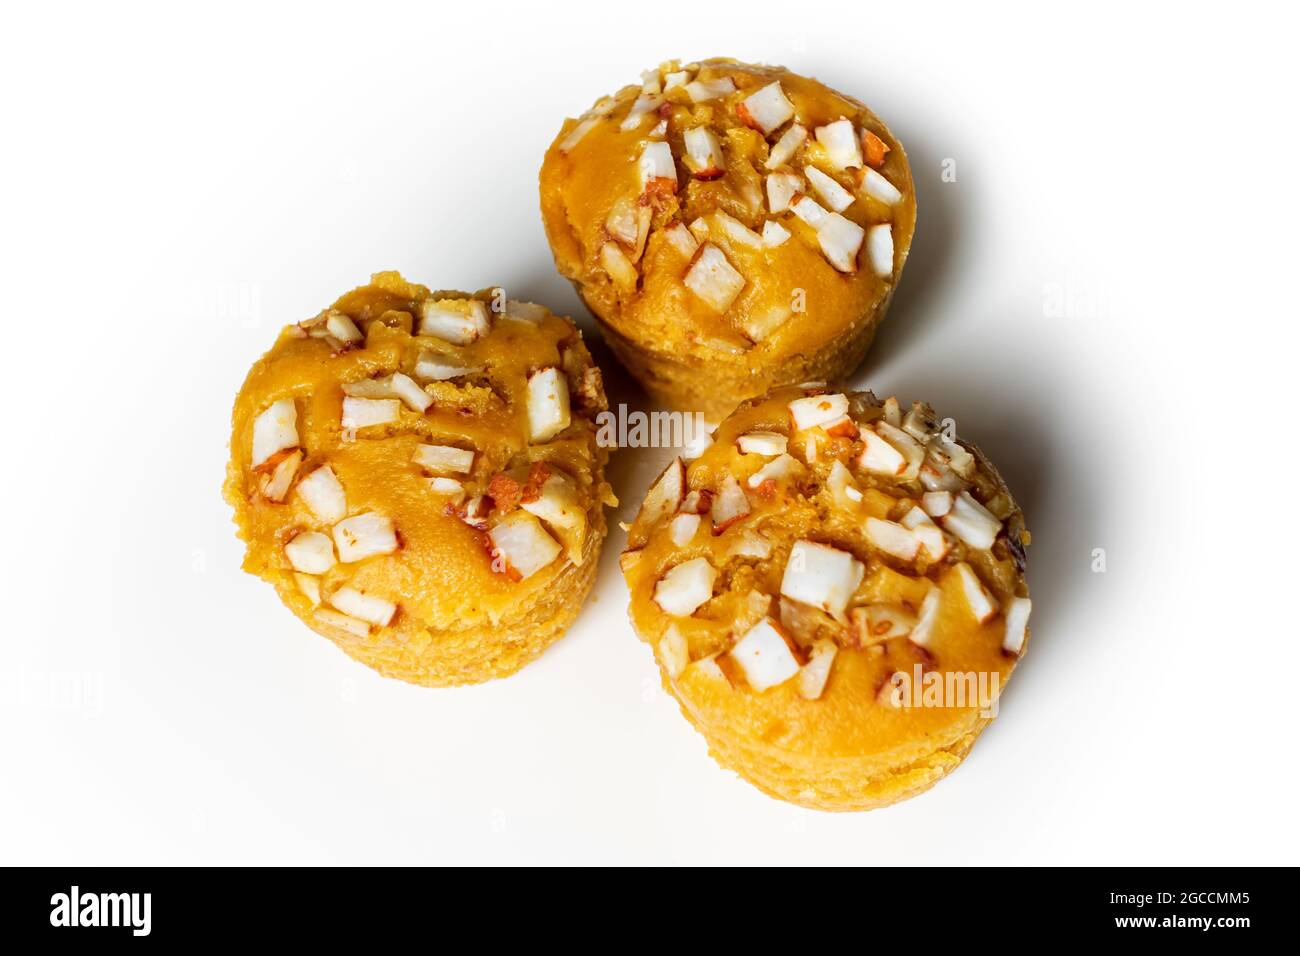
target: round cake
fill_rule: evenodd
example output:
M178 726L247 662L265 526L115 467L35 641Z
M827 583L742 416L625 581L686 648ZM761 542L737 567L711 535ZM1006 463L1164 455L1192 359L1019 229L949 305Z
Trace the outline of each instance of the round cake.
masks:
M543 222L559 271L572 281L598 320L615 355L657 400L719 420L743 399L763 394L769 387L845 376L860 363L887 308L907 257L915 222L915 194L905 151L883 123L864 104L789 70L717 59L683 66L673 61L645 73L641 82L599 100L583 117L567 120L545 156L539 179Z
M640 637L653 645L664 684L720 763L772 796L818 810L860 810L883 806L925 790L958 765L996 712L998 696L1026 645L1030 603L1024 573L1029 536L1020 511L993 466L922 403L904 411L893 398L880 403L870 392L842 394L811 385L782 388L743 404L717 428L713 443L692 463L676 458L652 486L632 528L622 564L630 592L630 616Z
M573 322L538 305L507 300L502 292L432 292L389 271L339 299L329 310L283 330L272 348L252 367L235 402L225 496L233 507L239 535L247 544L244 569L270 582L293 613L353 657L388 676L432 686L478 682L515 672L558 639L577 615L591 586L606 530L602 507L615 501L603 474L608 453L596 440L595 417L606 405L601 376Z

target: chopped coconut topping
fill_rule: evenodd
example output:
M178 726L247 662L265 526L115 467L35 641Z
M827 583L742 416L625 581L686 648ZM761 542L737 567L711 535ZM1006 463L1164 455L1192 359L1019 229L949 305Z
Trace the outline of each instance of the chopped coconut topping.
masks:
M915 558L921 542L911 531L900 524L874 517L867 517L864 528L866 536L871 545L892 556L904 561L910 561Z
M687 258L693 257L699 245L698 241L682 223L678 222L666 229L663 234L666 240L682 255Z
M815 133L818 142L824 147L829 160L838 171L850 168L861 167L863 163L859 139L850 120L843 118L835 122L816 128Z
M740 112L743 120L758 129L767 136L794 116L795 108L786 96L779 82L774 82L761 88L742 101Z
M318 532L304 532L298 534L285 545L285 553L295 571L315 575L323 574L335 565L334 548L328 536Z
M649 142L645 146L639 161L639 169L643 193L656 180L661 179L670 181L675 189L677 182L677 175L670 145L665 142Z
M861 581L865 571L864 565L848 552L801 538L794 544L784 571L780 593L784 596L826 611L838 620L843 621L845 608Z
M688 647L686 639L675 625L670 624L658 644L659 655L664 668L670 679L675 679L683 672L690 662Z
M720 314L726 312L744 288L745 278L733 268L722 251L711 243L705 243L700 249L696 259L684 278L684 285Z
M705 81L696 80L686 84L687 92L693 102L698 103L728 95L735 92L736 88L730 77L723 77L718 79Z
M368 636L370 628L366 622L342 613L325 608L317 608L314 613L314 619L320 623L346 632L356 637L363 638Z
M482 367L466 367L448 362L434 353L424 352L419 357L414 372L415 376L426 381L446 381L472 374L476 374L483 371Z
M659 108L665 101L656 90L652 92L645 92L636 99L627 115L620 125L621 131L628 131L639 128L647 115L651 114Z
M398 399L369 399L345 397L342 404L341 426L346 429L360 428L391 423L399 420L401 403Z
M537 371L529 376L527 384L527 406L530 430L530 440L535 443L548 441L570 425L570 399L567 379L558 368L549 367Z
M790 232L776 220L767 220L764 225L762 235L764 245L769 248L774 248L781 245L790 238ZM786 306L785 309L787 317L793 310Z
M997 613L998 609L991 596L980 581L971 567L965 562L959 562L953 566L959 577L963 591L969 606L977 621L981 624L987 623Z
M938 615L942 593L940 588L932 586L927 592L921 604L918 614L916 623L909 636L912 642L922 647L928 647Z
M369 595L351 587L343 587L329 596L328 602L338 610L350 616L380 627L387 626L390 622L397 609L396 605L389 601Z
M686 492L686 474L683 459L677 456L667 467L652 486L645 498L637 518L649 528L664 517L677 511L684 499Z
M720 143L714 133L706 127L701 126L685 130L684 143L687 152L686 163L696 179L709 180L720 178L725 172L724 159Z
M769 211L773 214L781 213L789 209L793 198L804 190L805 186L803 177L796 173L788 172L776 172L767 174L765 182Z
M788 405L795 431L826 425L841 418L847 413L849 405L847 396L841 393L833 393L821 395L808 396L793 400Z
M697 557L676 566L669 570L655 586L654 599L661 609L671 615L681 617L689 616L712 597L712 589L717 573L705 557Z
M466 474L471 471L475 455L474 451L450 446L422 444L417 447L413 457L414 462L431 472L446 472Z
M829 677L832 665L838 650L834 641L828 638L816 641L809 653L807 663L801 668L799 676L799 692L801 697L810 700L819 699L822 695Z
M445 299L441 300L425 300L418 305L420 318L418 333L422 335L430 335L458 345L469 345L490 332L488 311L485 303L476 299Z
M1005 624L1005 631L1002 648L1010 654L1019 654L1023 647L1026 635L1027 625L1032 605L1030 598L1017 597L1009 600L1004 606Z
M702 520L699 514L677 514L670 523L670 536L675 546L679 548L684 547L694 539Z
M796 646L772 620L766 618L752 627L731 649L728 655L743 672L746 682L755 690L760 692L783 683L796 675L801 668Z
M328 333L341 342L349 345L363 340L364 336L350 317L338 310L330 310L327 315L326 326Z
M803 473L803 465L791 455L782 453L765 464L748 478L747 482L750 488L757 489L762 489L767 482L777 482L797 477Z
M346 496L343 487L330 466L326 465L316 469L306 476L298 485L298 493L310 510L322 521L332 524L343 519L347 512Z
M788 441L786 436L776 432L768 431L755 431L739 436L736 440L737 449L743 454L757 454L770 457L786 453Z
M771 150L765 168L772 170L789 163L808 138L808 129L800 124L794 124L781 136Z
M824 203L832 210L837 213L841 212L854 202L854 197L835 180L810 164L806 170L807 177L813 188Z
M253 427L252 456L251 467L258 468L279 451L294 448L300 444L296 425L297 420L296 408L293 399L282 399L275 402L255 419Z
M902 193L882 175L869 167L863 167L860 187L863 193L887 205L893 205L902 199Z
M508 570L514 572L520 580L525 580L552 563L561 553L562 547L543 527L539 520L528 511L514 511L488 532L489 537L497 555L504 561Z
M963 491L954 498L951 511L940 519L943 527L969 546L977 550L986 550L992 547L1001 529L1001 522L981 505L967 492Z
M868 257L875 275L883 278L891 275L893 270L894 254L894 247L891 227L888 223L872 225L867 232L867 243Z
M390 518L373 512L367 512L338 522L333 529L334 542L338 550L339 560L346 563L356 562L375 555L391 554L398 549L396 531Z
M713 534L720 534L737 521L747 516L751 510L747 496L734 476L726 475L721 484L718 495L713 499L711 510L711 519L714 525Z

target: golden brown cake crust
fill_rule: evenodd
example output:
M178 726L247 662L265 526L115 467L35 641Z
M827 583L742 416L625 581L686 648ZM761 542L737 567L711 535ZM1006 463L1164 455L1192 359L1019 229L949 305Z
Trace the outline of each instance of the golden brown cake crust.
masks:
M316 317L288 327L250 371L233 407L230 461L224 491L247 549L243 568L273 584L290 610L353 657L386 675L425 685L466 684L509 674L540 654L573 621L591 586L606 527L602 507L614 500L603 474L608 452L597 444L594 418L606 405L599 372L573 322L532 304L507 301L497 289L479 293L437 292L381 272Z
M639 635L654 646L665 687L706 740L715 759L773 796L820 810L857 810L883 806L924 790L958 765L996 711L996 701L1026 644L1029 603L1023 563L1029 532L997 470L971 445L953 439L926 405L904 412L893 399L881 403L870 394L791 387L745 403L718 427L713 444L689 465L676 459L652 488L630 532L622 563L631 594L630 615ZM921 697L928 680L939 697Z
M543 220L559 271L571 279L600 322L616 355L659 401L719 418L742 400L783 384L843 378L861 361L887 308L909 251L916 211L911 174L903 148L881 120L862 103L788 70L719 59L685 66L669 62L565 125L545 156L539 179Z

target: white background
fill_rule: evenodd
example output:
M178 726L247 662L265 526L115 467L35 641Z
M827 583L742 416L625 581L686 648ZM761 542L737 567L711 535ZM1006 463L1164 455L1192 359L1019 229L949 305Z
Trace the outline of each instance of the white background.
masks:
M210 10L22 6L5 13L3 80L4 429L0 720L0 862L61 864L298 862L997 863L1297 863L1295 744L1285 723L1296 710L1294 371L1297 220L1294 27L1252 8L1078 4L1071 13L1034 5L711 2L654 12L642 4L212 5ZM592 601L567 637L519 675L481 687L431 691L379 678L297 623L268 586L238 570L242 552L221 492L231 402L250 363L291 323L387 267L438 288L496 285L592 322L553 267L537 211L536 170L560 123L663 59L714 55L785 64L866 100L906 144L918 185L918 235L892 311L854 384L931 402L996 461L1029 514L1034 640L994 723L956 774L914 801L863 815L823 815L774 802L717 767L659 686L650 653L630 632L613 530ZM622 453L611 470L627 518L658 465L659 453ZM614 400L643 401L601 349ZM945 158L957 161L957 183L939 181ZM1106 573L1093 573L1093 549L1105 548Z

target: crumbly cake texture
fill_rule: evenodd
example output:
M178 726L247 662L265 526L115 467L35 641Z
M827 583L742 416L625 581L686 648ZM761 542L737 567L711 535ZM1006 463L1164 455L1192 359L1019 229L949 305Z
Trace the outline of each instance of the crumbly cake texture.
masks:
M712 443L691 463L676 458L652 486L631 529L622 559L634 628L653 648L664 686L705 739L716 760L772 796L818 810L862 810L887 805L925 790L957 766L991 718L991 707L1026 646L1030 605L1024 572L1029 533L1005 484L978 448L956 439L923 403L904 411L894 398L879 402L870 392L840 393L810 382L745 402L717 428ZM971 692L924 702L902 688L919 686L915 675ZM978 674L989 693L981 700Z
M243 569L270 582L291 611L354 658L388 676L428 686L474 683L510 674L541 654L575 619L592 585L606 526L602 507L615 502L604 476L607 452L597 444L595 416L607 406L600 375L574 323L535 304L506 300L499 290L435 292L385 271L314 317L283 329L273 347L253 366L235 402L225 497L234 509L239 537L248 545Z
M917 214L912 179L904 149L880 119L861 103L789 70L716 59L694 64L666 63L564 125L544 158L539 180L543 221L559 271L571 280L596 316L615 355L658 401L719 419L743 400L780 385L843 378L860 363L886 311L907 257Z

